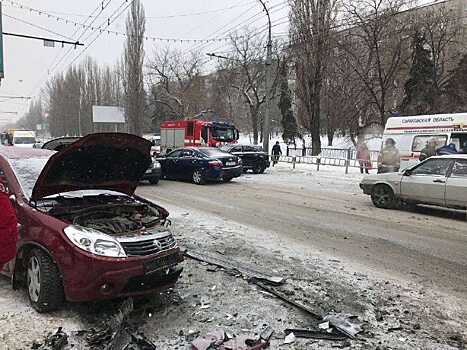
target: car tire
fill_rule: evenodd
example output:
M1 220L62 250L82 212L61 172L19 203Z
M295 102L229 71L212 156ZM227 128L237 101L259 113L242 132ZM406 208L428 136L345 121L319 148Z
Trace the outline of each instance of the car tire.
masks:
M26 272L26 285L30 302L33 308L39 313L48 312L58 309L64 301L64 293L63 284L60 273L57 266L51 257L41 250L35 248L31 253L28 260Z
M193 172L192 177L193 182L198 185L202 185L206 184L206 179L201 169L198 169Z
M386 209L390 209L394 208L396 203L396 199L393 191L391 187L387 185L380 185L375 185L372 191L371 198L373 203L376 207Z
M157 185L160 179L159 178L159 177L155 177L157 178L151 178L148 180L150 184L155 185L156 183Z
M257 161L253 164L253 168L252 169L254 174L259 174L264 172L265 170L265 166L264 162L260 161Z
M233 177L225 177L227 178L223 178L224 183L225 182L229 182L232 181Z

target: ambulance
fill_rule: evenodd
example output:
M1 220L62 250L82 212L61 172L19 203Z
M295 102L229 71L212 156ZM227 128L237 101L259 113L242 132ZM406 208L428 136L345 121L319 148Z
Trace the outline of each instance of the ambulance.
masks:
M399 150L401 158L401 170L418 163L420 152L426 145L427 141L431 136L437 139L437 149L448 144L453 143L458 151L467 140L467 113L458 113L456 114L446 114L428 115L408 116L392 117L388 119L383 136L383 145L387 138L393 138L396 142L396 148Z

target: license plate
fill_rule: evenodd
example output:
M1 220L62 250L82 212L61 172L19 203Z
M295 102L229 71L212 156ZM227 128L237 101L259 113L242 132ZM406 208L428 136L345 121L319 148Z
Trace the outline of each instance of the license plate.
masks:
M229 166L235 166L236 164L236 162L226 162L226 165Z
M149 274L160 270L177 264L178 262L178 258L177 254L174 254L155 260L144 262L144 270L145 274Z

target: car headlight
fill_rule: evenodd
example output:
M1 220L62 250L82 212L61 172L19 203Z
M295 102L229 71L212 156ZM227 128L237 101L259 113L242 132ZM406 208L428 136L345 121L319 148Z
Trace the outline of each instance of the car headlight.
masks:
M155 161L152 163L152 167L155 169L157 169L161 168L161 164L157 161Z
M125 257L127 256L119 242L113 238L99 231L81 226L72 225L65 228L64 231L65 235L79 248L93 254L109 257Z

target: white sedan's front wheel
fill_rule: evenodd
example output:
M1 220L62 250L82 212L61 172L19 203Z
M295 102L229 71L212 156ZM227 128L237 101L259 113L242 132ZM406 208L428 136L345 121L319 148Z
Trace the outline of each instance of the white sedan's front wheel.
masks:
M389 186L385 185L375 185L372 191L371 198L373 203L376 207L386 209L390 209L394 207L396 201L395 196L393 191Z

